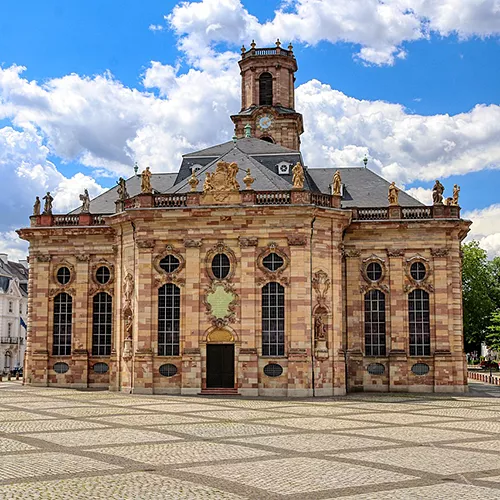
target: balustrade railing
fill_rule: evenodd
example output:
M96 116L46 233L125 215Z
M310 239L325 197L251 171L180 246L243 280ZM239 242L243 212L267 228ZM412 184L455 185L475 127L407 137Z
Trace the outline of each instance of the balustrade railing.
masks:
M388 208L383 207L381 208L357 208L357 217L354 219L361 220L383 220L389 218Z
M54 215L53 218L53 225L62 226L75 226L79 225L79 215Z
M314 193L312 193L311 196L311 203L318 206L325 207L330 207L332 206L331 197L330 195Z
M158 208L169 207L185 207L187 204L187 194L169 194L165 195L154 195L154 207Z
M432 211L432 207L407 207L401 209L403 219L429 219L433 217Z
M3 344L12 344L10 345L19 344L23 344L24 339L21 337L0 337L0 343Z
M105 223L104 216L100 214L96 214L98 215L92 215L92 225L104 225Z
M256 192L255 199L257 205L286 205L291 203L291 196L290 192L285 191L281 192L267 191L269 192Z

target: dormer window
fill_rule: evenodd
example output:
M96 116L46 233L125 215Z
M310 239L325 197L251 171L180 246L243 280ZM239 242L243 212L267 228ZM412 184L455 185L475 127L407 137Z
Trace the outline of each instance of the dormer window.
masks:
M276 165L277 169L277 173L280 175L289 175L290 171L290 164L286 162L281 162Z

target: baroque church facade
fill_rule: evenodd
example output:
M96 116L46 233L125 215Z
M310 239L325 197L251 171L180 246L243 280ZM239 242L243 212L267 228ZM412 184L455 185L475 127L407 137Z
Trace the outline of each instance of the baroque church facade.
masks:
M68 214L52 214L51 195L47 194L43 211L38 200L29 227L19 230L20 237L30 242L29 318L25 368L25 384L76 388L101 387L116 391L155 394L231 394L296 397L341 395L353 391L402 391L465 392L467 388L462 329L461 244L471 223L460 218L457 185L452 198L443 201L443 185L436 180L433 206L425 206L364 166L343 168L306 166L299 148L304 119L295 109L294 85L297 63L291 45L286 49L277 44L271 48L241 48L241 111L231 117L236 131L232 141L184 155L178 173L151 173L148 168L91 201L84 193L82 207Z

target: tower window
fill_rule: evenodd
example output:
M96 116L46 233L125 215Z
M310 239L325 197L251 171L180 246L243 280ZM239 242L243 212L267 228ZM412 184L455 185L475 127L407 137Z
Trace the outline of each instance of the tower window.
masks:
M285 328L285 300L284 287L280 284L276 282L269 282L262 289L262 356L283 356L285 344L284 340Z
M180 288L173 284L169 283L162 286L158 291L158 355L163 356L175 356L179 355L180 341Z
M66 293L60 293L54 298L53 327L53 345L52 354L56 356L67 355L71 355L72 325L72 297Z
M430 355L430 314L429 295L425 290L417 289L411 292L408 297L409 326L410 340L410 356L426 356Z
M273 102L273 88L272 75L267 72L261 74L259 78L259 105L265 105L272 106Z
M109 356L111 352L112 322L112 298L109 294L102 292L95 295L93 299L93 323L92 346L92 354L98 356Z

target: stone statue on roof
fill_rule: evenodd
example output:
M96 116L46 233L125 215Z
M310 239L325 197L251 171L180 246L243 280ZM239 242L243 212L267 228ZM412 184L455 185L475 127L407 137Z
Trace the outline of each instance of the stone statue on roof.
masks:
M117 191L119 201L124 201L129 198L129 194L128 194L126 186L126 182L124 178L120 177L118 181L117 182L118 186Z
M334 175L333 178L333 195L337 196L341 196L341 177L340 172L341 171L337 170Z
M391 206L395 206L399 205L398 201L399 193L399 189L396 187L395 182L392 182L389 187L388 197L389 205Z
M151 178L152 174L149 167L145 167L147 168L142 172L141 177L141 193L146 194L148 194L152 193Z
M439 205L443 204L443 199L444 187L440 182L439 180L436 180L433 189L432 193L433 199L433 204L435 205Z
M81 213L89 213L90 211L90 197L87 189L84 189L84 194L80 194L79 198L82 202Z
M47 192L46 196L43 197L44 202L44 206L43 215L52 215L52 203L54 198L51 196L50 192Z
M453 194L452 198L451 205L456 206L458 206L459 202L459 198L460 188L457 184L455 184L453 190Z
M36 216L40 215L41 205L41 203L38 195L36 198L33 208L33 215Z
M293 176L292 181L293 185L293 189L303 189L305 179L304 170L301 164L299 162L292 168Z

